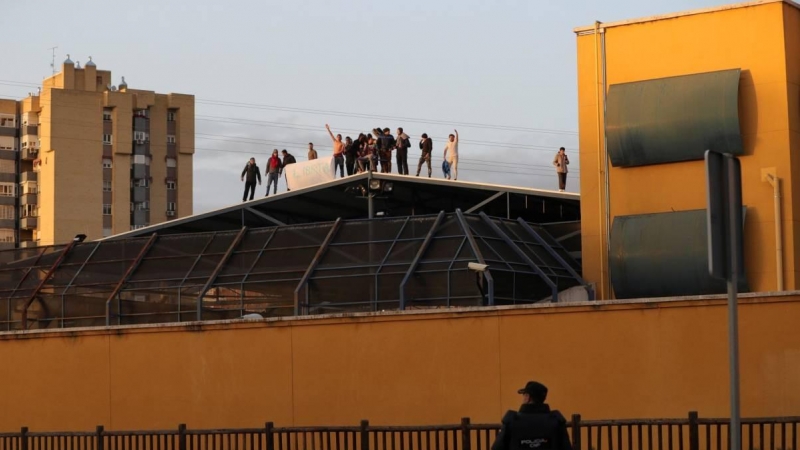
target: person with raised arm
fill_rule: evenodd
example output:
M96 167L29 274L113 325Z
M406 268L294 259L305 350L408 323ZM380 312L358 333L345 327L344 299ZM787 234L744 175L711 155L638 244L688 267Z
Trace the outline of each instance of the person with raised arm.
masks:
M450 134L444 150L444 160L448 162L449 168L453 175L453 180L457 180L458 175L458 171L457 167L458 163L458 148L459 138L458 131L454 129L454 134ZM447 179L450 179L450 175L446 174Z
M328 124L325 125L325 126L332 140L333 144L333 153L335 166L334 167L334 177L338 167L340 176L342 179L344 176L344 154L345 146L342 140L341 133L334 136Z

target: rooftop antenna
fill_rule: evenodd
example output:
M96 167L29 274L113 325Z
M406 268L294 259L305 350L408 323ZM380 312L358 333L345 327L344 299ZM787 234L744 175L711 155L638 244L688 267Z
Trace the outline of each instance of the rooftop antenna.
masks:
M56 52L55 52L58 47L57 46L49 48L52 52L52 58L50 66L51 66L52 71L52 75L54 75L56 74L55 63Z

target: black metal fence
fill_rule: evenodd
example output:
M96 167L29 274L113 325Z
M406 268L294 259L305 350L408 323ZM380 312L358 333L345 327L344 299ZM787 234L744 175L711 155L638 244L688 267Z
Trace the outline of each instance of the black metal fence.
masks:
M464 418L459 425L401 426L373 426L363 420L359 426L325 427L276 427L269 421L263 428L190 430L184 424L173 430L143 431L106 431L101 425L93 432L34 432L25 427L15 433L0 433L0 450L277 450L489 450L499 430L499 424L472 424L469 418ZM573 415L568 425L574 450L731 450L728 439L729 425L728 419L705 419L692 412L684 419L583 420L580 415ZM742 419L742 450L798 450L797 430L800 417Z

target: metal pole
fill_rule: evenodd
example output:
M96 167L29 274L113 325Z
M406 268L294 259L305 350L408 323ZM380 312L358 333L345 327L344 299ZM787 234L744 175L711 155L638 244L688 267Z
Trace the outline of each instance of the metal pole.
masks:
M737 189L733 189L731 185L739 185L733 181L737 176L736 166L733 158L727 157L728 183L728 211L729 239L728 246L730 258L730 268L729 277L727 281L728 295L729 354L730 370L730 437L732 450L741 450L740 406L739 389L738 334L738 307L737 300L739 267L740 263L736 244L742 239L739 235L741 224L738 212L740 208L741 196Z
M374 216L373 196L371 188L372 174L371 166L368 172L368 181L367 185L368 201L368 218L373 220Z

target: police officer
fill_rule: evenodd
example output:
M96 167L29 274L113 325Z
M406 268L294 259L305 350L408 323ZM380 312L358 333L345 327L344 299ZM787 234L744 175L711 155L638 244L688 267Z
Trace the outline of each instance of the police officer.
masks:
M544 403L548 390L543 384L531 380L518 393L523 395L523 403L519 411L508 411L502 419L502 428L492 446L492 450L573 450L566 427L566 420L557 410L551 411L548 405Z

